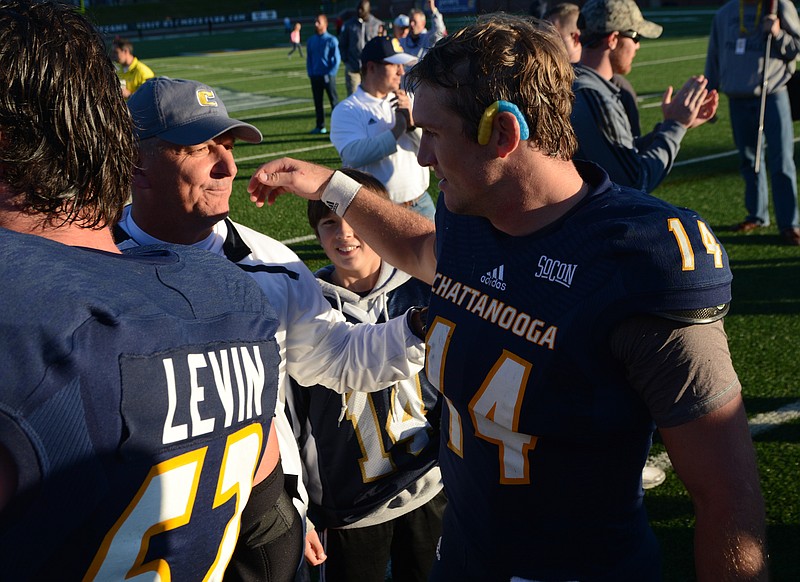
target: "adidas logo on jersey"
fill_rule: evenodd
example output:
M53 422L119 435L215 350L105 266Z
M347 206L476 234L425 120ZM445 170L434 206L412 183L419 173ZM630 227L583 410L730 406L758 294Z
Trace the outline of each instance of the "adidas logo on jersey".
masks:
M533 276L558 283L568 288L570 287L578 265L564 263L558 260L552 259L546 256L542 255L538 262L538 270Z
M500 290L506 290L506 284L503 276L504 270L504 265L501 265L486 273L479 280L490 287Z

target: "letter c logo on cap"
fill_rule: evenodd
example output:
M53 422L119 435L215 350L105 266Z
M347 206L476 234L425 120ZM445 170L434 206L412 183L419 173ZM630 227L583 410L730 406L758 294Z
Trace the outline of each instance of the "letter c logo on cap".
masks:
M218 103L215 101L216 97L213 91L202 90L198 90L196 93L197 100L201 106L212 107L217 107Z

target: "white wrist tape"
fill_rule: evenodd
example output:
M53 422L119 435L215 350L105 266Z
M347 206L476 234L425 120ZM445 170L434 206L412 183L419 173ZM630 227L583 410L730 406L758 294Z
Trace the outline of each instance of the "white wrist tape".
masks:
M342 217L353 200L361 187L360 183L340 171L335 171L321 196L321 200L338 216Z

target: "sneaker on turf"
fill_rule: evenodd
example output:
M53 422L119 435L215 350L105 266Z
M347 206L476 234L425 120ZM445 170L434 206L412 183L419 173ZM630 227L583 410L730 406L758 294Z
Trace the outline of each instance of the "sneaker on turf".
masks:
M742 233L747 234L751 233L765 225L757 221L751 220L745 220L734 227L733 231Z
M781 241L785 244L795 246L800 246L800 228L786 228L781 231L780 234Z
M654 466L645 466L642 471L642 487L645 489L650 489L659 485L665 481L666 476L663 470Z
M319 127L310 131L311 134L327 134L328 130L324 127L319 128Z

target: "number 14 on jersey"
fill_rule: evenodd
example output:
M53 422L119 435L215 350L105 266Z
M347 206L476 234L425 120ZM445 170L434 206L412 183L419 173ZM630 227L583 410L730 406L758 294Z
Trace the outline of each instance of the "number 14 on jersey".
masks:
M538 437L517 432L522 403L532 367L530 363L505 349L482 382L480 387L469 403L468 407L476 436L498 446L500 483L505 484L530 484L530 466L528 452L535 448ZM463 458L463 426L460 414L445 393L443 379L444 363L455 326L453 322L437 317L431 326L427 339L426 373L429 379L443 394L449 411L450 421L448 428L448 447Z

